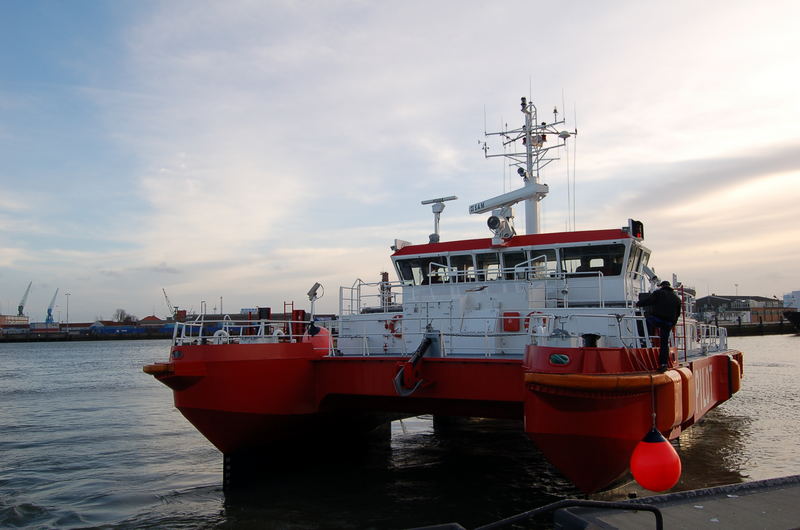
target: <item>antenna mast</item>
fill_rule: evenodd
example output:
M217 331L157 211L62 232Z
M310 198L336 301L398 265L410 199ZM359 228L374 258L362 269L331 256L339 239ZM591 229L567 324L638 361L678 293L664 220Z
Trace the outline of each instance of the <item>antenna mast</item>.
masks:
M539 122L538 110L533 103L523 96L521 102L521 111L525 117L525 123L521 128L496 132L486 132L485 136L501 136L503 148L512 144L515 148L508 152L496 154L488 154L489 148L486 142L482 143L486 158L505 157L511 160L510 166L517 167L517 172L524 181L523 188L471 205L469 209L470 213L481 213L497 208L493 216L503 215L514 233L511 206L524 200L526 212L526 233L531 234L539 233L541 227L539 203L549 192L549 187L539 182L541 170L553 161L560 159L557 155L549 153L552 149L564 147L568 138L578 131L557 130L556 126L565 124L564 119L559 119L557 107L553 109L553 122ZM557 137L557 143L545 146L549 135ZM516 148L518 140L522 142L523 151Z

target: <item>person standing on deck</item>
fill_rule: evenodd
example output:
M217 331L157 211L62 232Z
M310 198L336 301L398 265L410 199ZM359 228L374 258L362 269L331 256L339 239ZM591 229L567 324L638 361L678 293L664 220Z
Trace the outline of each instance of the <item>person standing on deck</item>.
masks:
M682 310L682 303L680 299L675 293L669 281L662 281L659 285L660 289L653 292L650 297L644 300L637 302L637 306L652 306L652 314L646 317L649 335L653 335L655 328L659 328L660 346L659 364L661 369L667 369L669 362L669 334L677 322Z

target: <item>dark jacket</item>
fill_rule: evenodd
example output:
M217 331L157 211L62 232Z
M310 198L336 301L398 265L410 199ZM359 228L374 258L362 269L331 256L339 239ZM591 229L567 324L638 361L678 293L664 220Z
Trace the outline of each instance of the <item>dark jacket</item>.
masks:
M674 325L678 320L681 313L682 303L680 299L671 287L662 287L650 294L650 297L637 303L638 306L652 306L652 314L657 317Z

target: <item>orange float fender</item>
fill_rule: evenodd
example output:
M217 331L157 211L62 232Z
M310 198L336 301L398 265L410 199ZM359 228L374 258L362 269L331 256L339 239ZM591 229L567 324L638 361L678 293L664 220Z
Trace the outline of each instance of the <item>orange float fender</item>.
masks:
M667 374L676 370L671 370L661 373L602 374L525 373L524 378L525 383L537 384L539 385L589 391L624 391L635 392L647 390L654 386L659 386L675 382L674 378Z
M526 383L556 388L587 392L614 392L632 394L648 394L655 390L656 420L658 429L663 432L668 432L682 423L684 411L683 398L683 374L675 369L655 373L603 374L564 374L542 373L526 373L524 379ZM646 400L649 408L651 398L647 395Z
M156 363L143 366L143 372L154 376L159 375L167 375L173 372L173 365L170 363Z
M683 414L684 410L683 401L683 378L682 373L678 370L674 369L663 373L670 380L664 384L656 387L656 423L660 431L666 432L680 425L683 421Z
M740 390L741 384L741 369L738 361L732 358L729 358L729 390L731 396Z
M681 367L676 370L681 377L682 401L682 419L681 423L685 422L694 416L696 409L696 395L693 381L694 377L692 371L687 367Z

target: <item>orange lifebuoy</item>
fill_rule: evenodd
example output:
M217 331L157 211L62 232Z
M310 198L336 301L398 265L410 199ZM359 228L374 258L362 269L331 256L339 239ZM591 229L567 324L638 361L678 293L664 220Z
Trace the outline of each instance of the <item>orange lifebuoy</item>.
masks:
M529 329L531 316L538 315L542 315L542 312L536 311L528 313L524 320L524 329L527 330ZM547 317L541 316L543 317L535 317L541 320L543 326L547 326Z
M385 326L389 333L396 338L402 338L402 332L401 330L403 314L399 314L394 316L386 322Z

